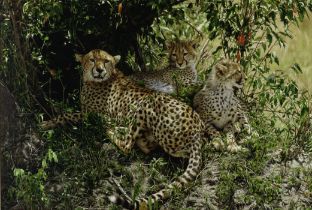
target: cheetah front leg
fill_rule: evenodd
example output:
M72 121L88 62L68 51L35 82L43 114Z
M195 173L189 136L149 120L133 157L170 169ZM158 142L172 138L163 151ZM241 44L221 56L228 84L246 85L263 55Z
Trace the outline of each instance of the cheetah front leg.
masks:
M206 130L205 132L212 141L213 142L211 142L215 149L218 150L222 150L224 147L225 146L222 140L222 136L220 132L210 123L207 123L205 126Z
M66 113L63 115L57 116L57 117L50 120L41 122L41 123L39 126L44 130L50 129L55 127L59 125L63 125L67 123L77 123L83 118L83 114L79 112L75 113Z
M243 129L248 135L248 139L254 136L254 137L258 137L260 135L254 130L253 130L249 123L248 119L246 115L243 111L239 111L241 112L237 113L237 120L236 124L241 127L243 127ZM242 143L246 140L244 139L243 138L240 142Z
M122 151L126 154L128 154L134 146L135 140L136 139L138 138L139 132L140 129L137 126L131 125L128 127L115 127L115 129L109 129L107 133L111 141Z
M243 147L238 145L235 138L235 133L237 130L237 128L234 123L230 123L226 125L223 130L226 134L226 139L227 149L230 153L231 152L235 153L243 150Z

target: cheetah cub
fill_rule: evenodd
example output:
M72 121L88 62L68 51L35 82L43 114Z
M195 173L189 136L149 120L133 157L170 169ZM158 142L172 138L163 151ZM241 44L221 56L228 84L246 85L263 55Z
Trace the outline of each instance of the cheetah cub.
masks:
M169 66L163 69L147 72L140 72L136 73L130 77L137 82L143 83L145 87L158 91L171 94L178 92L179 88L186 87L196 84L197 80L197 72L195 67L196 57L196 53L197 41L187 41L175 40L177 41L167 43L167 49L169 53Z
M41 127L46 129L69 122L77 122L86 114L90 112L95 112L104 116L109 120L113 120L117 122L129 119L132 119L124 135L118 135L113 128L107 132L111 140L121 150L125 153L129 153L135 144L146 154L153 150L156 146L160 146L167 153L175 157L183 157L189 160L186 171L174 181L158 192L153 194L149 197L138 199L132 202L117 195L113 195L109 197L110 201L120 204L130 209L147 209L147 205L169 198L176 188L181 188L194 180L199 172L201 159L201 151L204 127L199 115L192 110L192 108L169 95L153 91L139 86L121 73L115 66L120 58L119 56L113 56L102 50L93 50L85 55L77 55L77 60L82 64L83 70L83 85L80 98L82 113L67 114L42 123Z
M226 135L227 150L231 152L236 152L244 149L236 143L234 134L240 132L242 125L249 135L251 132L251 128L240 101L235 94L236 90L242 88L244 79L243 74L240 69L240 65L227 59L223 59L214 66L208 78L204 87L195 95L193 103L194 108L204 122L206 129L205 134L209 136L212 140L212 143L216 149L220 149L225 145L221 140L221 135L220 131L224 132Z

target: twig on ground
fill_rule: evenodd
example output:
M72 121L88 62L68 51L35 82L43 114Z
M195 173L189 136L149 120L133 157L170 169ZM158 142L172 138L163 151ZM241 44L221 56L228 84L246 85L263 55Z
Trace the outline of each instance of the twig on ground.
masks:
M111 179L113 182L118 188L118 189L128 201L133 201L127 194L123 188L122 188L120 184L117 180L113 178L113 175L111 171L110 170L111 178Z

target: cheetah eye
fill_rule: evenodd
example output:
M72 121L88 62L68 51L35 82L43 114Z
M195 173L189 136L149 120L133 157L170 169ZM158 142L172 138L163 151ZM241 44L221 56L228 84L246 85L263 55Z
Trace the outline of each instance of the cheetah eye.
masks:
M225 72L224 71L220 69L218 72L220 76L224 76L225 74Z
M110 62L109 60L104 60L105 65L106 64Z
M175 57L176 57L176 53L173 53L172 56Z
M189 53L186 52L185 51L183 55L185 56Z
M91 58L90 57L90 61L94 63L95 63L95 59Z

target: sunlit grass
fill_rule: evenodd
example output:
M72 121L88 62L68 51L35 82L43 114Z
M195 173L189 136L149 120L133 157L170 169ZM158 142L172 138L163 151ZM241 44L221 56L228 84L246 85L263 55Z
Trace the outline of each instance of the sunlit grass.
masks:
M299 87L303 90L307 90L312 94L312 13L309 13L309 16L305 18L303 22L299 24L299 28L294 25L291 29L293 33L293 39L286 39L287 44L286 48L276 49L277 55L280 60L280 66L275 68L278 68L288 70L289 75L298 82ZM302 70L302 74L296 74L289 69L294 63L298 63Z

